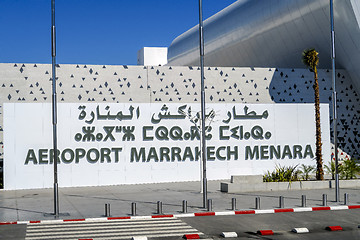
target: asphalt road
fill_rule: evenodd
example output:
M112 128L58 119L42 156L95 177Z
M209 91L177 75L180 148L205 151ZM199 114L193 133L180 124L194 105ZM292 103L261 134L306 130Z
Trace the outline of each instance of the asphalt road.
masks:
M360 239L360 229L357 228L360 223L360 209L355 209L351 210L325 211L290 213L262 214L254 215L214 216L209 216L190 218L180 218L185 222L213 239L220 239L221 232L236 232L239 237L230 239L318 239ZM300 227L305 227L309 229L309 233L298 234L290 232L294 228ZM274 231L274 236L261 236L255 233L259 230L270 230ZM332 232L324 229L328 226L337 226L341 226L344 231Z
M352 209L350 210L326 211L304 212L291 213L259 214L224 216L209 216L180 218L180 220L195 229L205 234L200 238L217 239L225 239L219 236L223 232L236 232L239 238L228 238L231 239L347 239L360 239L360 230L358 226L360 223L360 209ZM25 239L26 233L26 225L0 225L0 239L5 239L20 240ZM290 231L294 228L298 228L304 227L309 229L309 233L297 234ZM257 234L257 230L273 230L274 235L270 236L262 236ZM328 226L341 226L343 231L332 232L324 229ZM149 239L174 240L183 239L180 237L170 237L162 238L158 237Z
M20 224L22 225L0 225L0 239L3 240L21 240L25 239L26 233L26 225L24 224Z

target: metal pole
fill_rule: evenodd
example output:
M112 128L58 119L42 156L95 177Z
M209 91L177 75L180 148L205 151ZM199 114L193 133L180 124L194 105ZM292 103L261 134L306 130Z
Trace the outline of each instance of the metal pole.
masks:
M344 193L344 205L348 205L349 203L349 197L348 193Z
M136 216L136 204L137 203L133 202L131 204L131 214L132 216Z
M304 207L306 207L306 195L302 195L302 202L301 206Z
M331 38L331 49L332 71L332 76L333 94L332 98L333 102L333 130L334 144L335 166L335 201L338 202L340 201L339 192L339 183L338 162L338 153L337 132L337 99L336 88L335 57L335 40L334 21L333 4L333 0L330 0L330 6Z
M182 211L183 213L187 213L187 200L183 200L182 205Z
M202 9L202 0L199 0L199 30L200 52L200 59L201 81L201 152L203 167L203 180L202 178L203 184L203 207L207 209L207 187L206 166L206 149L205 128L205 100L204 79L204 41L203 30Z
M57 150L57 119L56 96L56 40L55 17L55 0L51 0L51 15L52 21L51 19L52 24L51 31L51 40L52 52L51 50L52 58L52 113L53 135L53 148L54 180L54 214L57 218L59 215L59 204L58 185L57 162L57 155L58 157Z
M232 210L235 211L236 209L236 198L232 198Z
M256 197L255 200L255 207L256 209L260 209L261 208L260 205L260 197Z
M323 194L322 197L322 204L323 206L327 206L327 194Z
M105 217L109 217L111 215L110 212L110 203L106 203L105 206Z
M281 196L279 198L279 208L284 208L284 198L285 197Z
M209 212L212 211L212 199L208 199L207 211Z
M163 214L162 206L162 202L161 201L157 201L157 214Z

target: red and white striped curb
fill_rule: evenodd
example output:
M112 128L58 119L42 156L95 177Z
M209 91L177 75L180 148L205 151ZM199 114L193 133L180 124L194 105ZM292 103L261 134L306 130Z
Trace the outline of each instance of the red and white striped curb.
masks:
M300 234L305 233L309 233L309 232L308 228L302 227L300 228L296 228L292 229L292 232Z
M274 234L273 230L259 230L258 229L257 234L262 235L274 235Z
M112 217L93 218L73 219L63 219L49 220L27 221L1 222L0 221L0 225L15 224L54 223L73 222L79 222L83 221L88 222L100 221L123 220L135 219L142 220L146 219L163 218L182 218L187 217L210 216L219 216L232 215L255 214L269 214L273 213L296 212L306 212L328 210L339 210L360 209L360 205L352 205L348 206L344 205L345 206L335 206L313 207L285 208L274 209L256 210L244 210L234 211L212 212L184 213L178 214L157 215L145 216L134 216Z
M186 234L182 237L185 239L200 239L200 238L199 234Z
M326 230L333 231L341 231L344 229L340 226L329 226L325 228Z

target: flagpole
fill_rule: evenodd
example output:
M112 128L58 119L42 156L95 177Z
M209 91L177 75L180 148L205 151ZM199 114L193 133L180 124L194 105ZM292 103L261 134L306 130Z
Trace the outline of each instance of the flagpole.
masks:
M337 132L337 99L336 88L335 57L335 40L334 21L333 4L333 0L330 0L330 15L331 37L331 49L332 71L332 76L333 92L332 96L333 106L333 130L334 144L335 166L335 201L338 202L340 201L339 194L339 183L338 162L338 153Z
M205 100L204 79L204 42L203 29L202 8L202 0L199 0L199 35L200 55L200 59L201 81L201 157L203 165L203 172L202 176L203 186L203 207L207 209L207 187L206 166L206 149L205 128Z
M55 17L55 0L51 0L51 24L52 22L51 31L51 45L52 51L51 49L52 61L52 114L53 136L53 154L54 176L54 213L55 217L59 217L59 205L58 184L57 161L58 157L57 142L57 114L56 91L56 40Z

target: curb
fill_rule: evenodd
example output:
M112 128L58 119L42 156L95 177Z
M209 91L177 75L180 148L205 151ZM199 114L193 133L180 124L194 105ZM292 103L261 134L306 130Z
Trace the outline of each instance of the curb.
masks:
M265 236L266 235L274 235L274 232L271 230L259 230L258 229L257 234Z
M344 229L340 226L329 226L325 228L326 230L333 231L341 231Z
M48 220L26 221L18 221L0 222L0 225L21 224L33 224L46 223L51 224L69 222L89 222L100 221L123 220L144 220L148 219L169 218L181 218L190 217L213 216L240 215L251 214L271 214L275 213L298 212L325 211L347 210L354 209L360 209L360 205L352 205L348 206L338 206L316 207L310 207L288 208L275 209L255 210L244 210L234 211L212 212L184 213L180 214L155 215L145 216L134 216L112 217L93 218L73 219L66 219Z

